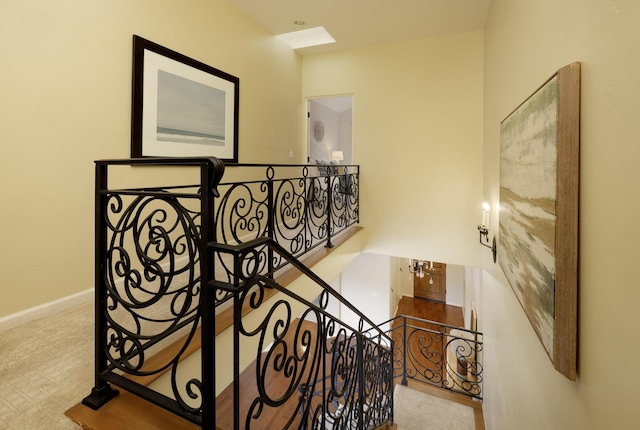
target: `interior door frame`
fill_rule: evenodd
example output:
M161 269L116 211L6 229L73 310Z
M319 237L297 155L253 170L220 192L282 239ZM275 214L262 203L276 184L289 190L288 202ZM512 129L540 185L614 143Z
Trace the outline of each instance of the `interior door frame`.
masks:
M331 104L331 99L339 100L347 98L350 98L351 118L351 158L350 162L344 164L352 164L353 160L354 114L353 110L354 106L354 94L343 94L341 95L319 96L306 97L306 104L305 122L306 130L306 159L308 163L311 161L311 149L313 128L314 124L312 122L313 120L311 112L311 106L312 102L321 100ZM342 113L337 111L336 111L338 113Z

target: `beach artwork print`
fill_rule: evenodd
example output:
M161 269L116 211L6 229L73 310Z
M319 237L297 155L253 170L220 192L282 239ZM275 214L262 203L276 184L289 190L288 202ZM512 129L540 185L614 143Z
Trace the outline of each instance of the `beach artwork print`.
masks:
M220 146L225 146L225 92L221 90L162 70L158 70L157 109L157 141Z
M132 139L132 157L216 157L226 162L238 163L238 127L239 79L236 77L140 37L134 36Z
M556 255L556 193L557 171L558 99L558 79L555 75L542 87L504 120L501 125L500 168L499 263L533 327L550 357L554 358Z

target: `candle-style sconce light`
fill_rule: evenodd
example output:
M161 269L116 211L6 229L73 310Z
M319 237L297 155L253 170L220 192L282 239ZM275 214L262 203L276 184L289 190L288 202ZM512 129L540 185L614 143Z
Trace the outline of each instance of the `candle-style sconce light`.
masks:
M489 220L490 207L489 203L485 201L483 204L483 211L482 224L478 226L479 234L479 238L480 244L490 249L492 253L493 258L493 262L496 263L497 259L497 246L495 234L492 240L492 244L490 246L489 234L489 230L487 227Z

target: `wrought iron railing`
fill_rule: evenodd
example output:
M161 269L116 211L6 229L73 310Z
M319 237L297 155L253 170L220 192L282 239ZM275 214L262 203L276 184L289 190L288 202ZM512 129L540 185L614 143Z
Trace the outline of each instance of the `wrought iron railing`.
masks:
M261 428L269 413L287 417L286 428L333 428L366 429L390 419L392 414L390 338L379 331L366 337L361 330L374 324L295 258L320 245L331 246L331 237L358 220L358 168L311 173L307 166L240 166L236 168L266 168L266 179L220 183L225 167L218 159L168 159L109 160L96 162L96 274L95 385L83 403L96 410L118 394L110 385L121 387L205 428L213 428L232 416L229 428ZM281 287L276 281L276 273L287 265L297 269L311 282L307 288L321 300L316 304L306 295ZM232 344L217 346L216 313L223 303L233 306ZM328 302L336 300L360 316L360 327L354 328L337 320L327 309ZM255 369L252 381L257 391L249 406L240 398L239 379L245 366ZM194 343L201 345L201 375L185 377L180 363L192 353ZM126 169L120 177L134 177L143 170L142 166L153 167L136 186L117 187L109 176L110 169ZM232 414L215 414L228 381L233 400ZM216 372L214 367L232 352L233 371ZM166 166L182 169L171 177L185 178L166 185ZM273 377L285 380L283 392L271 393ZM269 289L281 292L275 302L265 300ZM300 170L302 175L286 178L278 171ZM169 378L169 388L159 389L153 385L163 378ZM248 310L252 311L248 320L241 315Z
M169 370L174 371L196 335L201 315L199 300L201 280L210 277L209 263L201 258L206 250L206 242L213 239L213 200L218 194L216 187L224 172L224 164L216 159L150 159L96 161L95 227L95 383L91 393L82 403L96 410L119 393L109 384L120 386L175 413L182 414L193 421L199 419L199 413L184 408L185 402L182 395L170 398L145 387L146 381ZM190 172L189 178L166 186L149 185L163 181L167 167L181 174ZM182 343L171 357L156 362L151 358L173 341ZM121 177L135 177L135 184L123 181ZM128 183L125 188L115 185L119 181ZM109 178L115 169L118 177Z
M203 416L203 426L210 429L214 424L221 428L248 429L254 428L267 429L293 428L300 429L370 429L392 420L392 354L389 346L394 342L357 309L272 239L262 238L236 246L211 244L213 252L232 256L234 274L232 282L217 277L210 285L215 289L203 291L203 297L216 294L216 290L221 289L232 294L234 314L232 351L235 358L230 383L216 383L227 387L217 398L218 410L233 410L233 415ZM282 287L267 274L259 273L266 254L273 254L278 260L283 259L300 271L311 283L297 290ZM359 317L358 327L353 327L341 321L328 311L337 301ZM231 352L223 348L222 352L215 349L221 344L218 339L212 351L203 351L204 368L212 371L202 379L217 378L213 371L216 359ZM261 316L252 320L241 317L248 308ZM203 318L203 326L212 330L216 318ZM273 288L280 293L277 299L267 300L267 292ZM374 327L367 336L363 332L363 326ZM251 352L244 357L242 351L248 343ZM314 297L319 297L317 305L310 300ZM244 371L243 363L250 363Z
M398 316L382 324L389 324L388 334L393 340L393 357L394 379L399 379L403 385L407 385L408 379L440 387L481 400L482 396L483 368L482 362L483 346L482 333L410 316Z
M272 238L293 256L300 257L319 246L333 247L332 237L359 222L359 166L350 165L338 166L239 164L230 166L227 170L230 179L219 184L220 198L216 200L214 240L226 244L237 244L261 237ZM261 269L273 273L287 264L283 259L271 257L263 260ZM231 271L226 261L218 260L218 270L224 269L230 275ZM222 302L231 296L222 295L218 299Z

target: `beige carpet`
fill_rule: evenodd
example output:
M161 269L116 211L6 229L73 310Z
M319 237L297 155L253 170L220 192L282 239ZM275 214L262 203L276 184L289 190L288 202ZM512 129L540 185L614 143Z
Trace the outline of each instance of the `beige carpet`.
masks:
M0 333L0 430L76 430L80 428L64 416L64 412L88 395L93 384L93 302L79 305L46 318L28 323Z
M399 384L395 387L394 398L394 421L398 426L398 430L475 430L474 411L471 407L430 395Z

